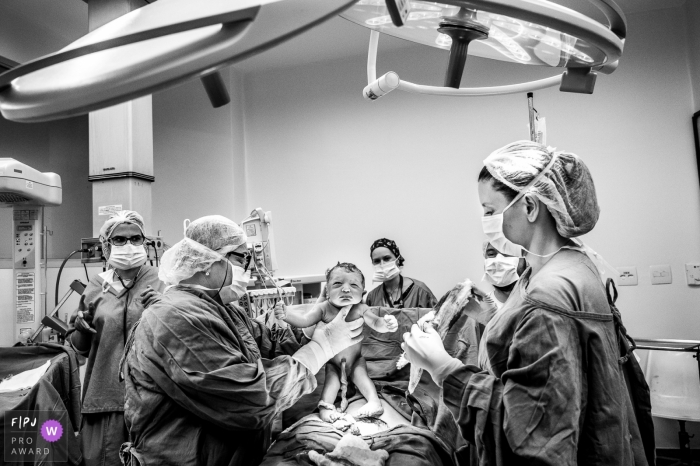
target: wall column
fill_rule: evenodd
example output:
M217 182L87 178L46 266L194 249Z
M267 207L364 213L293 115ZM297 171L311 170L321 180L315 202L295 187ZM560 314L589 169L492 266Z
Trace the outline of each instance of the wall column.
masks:
M89 145L90 156L89 179L92 183L93 197L92 206L93 236L98 237L100 228L113 210L137 210L144 218L147 234L151 235L152 210L153 154L152 100L151 95L93 112L89 114ZM127 13L146 5L145 0L89 0L88 5L89 30L91 31Z

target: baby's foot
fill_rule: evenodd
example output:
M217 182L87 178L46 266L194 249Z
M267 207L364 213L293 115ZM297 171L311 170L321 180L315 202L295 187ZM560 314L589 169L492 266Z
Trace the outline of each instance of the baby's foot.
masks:
M360 408L355 417L357 418L370 417L379 417L384 411L383 407L379 399L368 402Z
M329 409L323 408L319 408L319 416L321 420L328 423L332 423L334 422L338 419L338 415L337 411Z

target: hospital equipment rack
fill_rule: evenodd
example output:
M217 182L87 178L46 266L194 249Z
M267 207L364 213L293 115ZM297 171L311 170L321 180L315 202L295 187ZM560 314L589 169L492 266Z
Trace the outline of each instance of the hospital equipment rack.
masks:
M647 339L639 338L635 339L636 345L636 349L655 351L667 351L692 353L698 364L698 372L699 378L698 382L700 385L700 341L688 340L662 339ZM691 450L689 444L691 436L685 429L685 421L678 420L680 428L679 432L680 460L673 464L684 465L689 465L694 464L691 457Z

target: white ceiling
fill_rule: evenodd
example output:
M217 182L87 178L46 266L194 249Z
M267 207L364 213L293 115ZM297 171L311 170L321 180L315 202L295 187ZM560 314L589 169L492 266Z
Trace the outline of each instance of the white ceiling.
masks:
M19 15L73 42L88 32L88 4L81 0L0 0L0 15L4 10L9 13Z
M81 0L0 0L0 55L21 62L58 50L87 32L87 4ZM369 36L368 30L337 17L274 49L235 66L245 71L258 71L291 66L347 56L366 54ZM626 14L681 6L686 0L616 0ZM599 13L590 3L579 0L555 0L560 4L567 6L599 19ZM381 43L381 51L404 47L411 44L383 35ZM27 28L15 28L16 32L10 32L9 24L18 21L33 25L32 31L27 33ZM28 40L27 35L31 35L32 47L25 46L23 51L21 45Z
M0 56L19 62L24 62L54 52L76 40L88 32L88 13L87 4L81 0L0 0Z

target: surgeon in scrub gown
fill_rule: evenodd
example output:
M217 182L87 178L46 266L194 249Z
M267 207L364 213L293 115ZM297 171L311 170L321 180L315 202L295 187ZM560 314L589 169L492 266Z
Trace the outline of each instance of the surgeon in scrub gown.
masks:
M478 183L479 198L484 211L483 226L490 243L499 251L512 256L524 254L530 267L525 270L505 304L486 326L479 355L480 367L465 365L447 354L439 337L432 329L422 332L416 325L404 337L404 347L411 362L427 370L443 391L443 398L461 429L463 437L476 447L480 465L646 465L654 462L653 427L650 416L648 389L642 380L645 397L632 399L639 392L628 389L618 337L625 333L615 324L593 253L575 238L592 230L598 220L599 212L594 185L588 169L576 155L562 152L528 141L518 141L497 150L486 159Z
M146 263L147 258L143 218L135 211L120 211L111 216L102 227L100 231L103 253L108 265L107 271L92 277L80 300L79 307L74 316L74 330L67 340L78 353L87 357L86 373L83 386L81 440L82 449L85 465L120 465L119 449L127 437L124 415L124 386L118 379L119 363L130 328L141 318L143 307L138 295L149 287L160 292L165 287L158 278L158 270Z
M288 328L268 328L260 322L250 319L237 302L244 293L249 279L243 268L247 254L246 235L237 224L221 216L206 216L186 225L185 238L164 253L158 275L168 286L164 294L146 310L127 343L122 373L126 384L125 416L131 440L123 448L124 459L134 465L258 465L269 445L271 424L276 414L288 408L303 395L316 389L315 375L325 363L337 353L362 340L362 319L346 322L348 306L321 331L315 331L311 341L301 348Z

